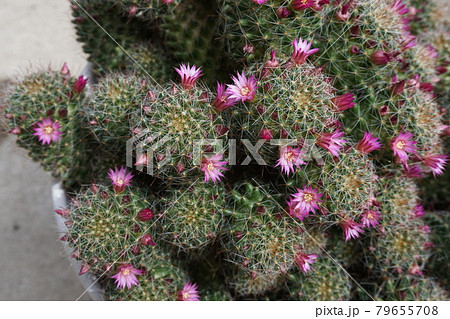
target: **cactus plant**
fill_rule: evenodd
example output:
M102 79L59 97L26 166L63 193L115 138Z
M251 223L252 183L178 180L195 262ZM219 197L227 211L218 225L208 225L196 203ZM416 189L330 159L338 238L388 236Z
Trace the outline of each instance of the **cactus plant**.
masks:
M440 181L420 178L444 176L448 157L442 136L448 133L448 94L448 47L447 20L436 18L435 4L417 11L418 1L386 0L285 1L221 0L210 2L202 0L73 1L72 8L78 38L97 71L87 90L85 77L71 77L68 68L28 75L11 87L4 115L11 133L18 135L18 143L56 177L63 179L73 195L69 208L55 211L64 217L69 231L61 237L73 250L72 256L82 263L80 273L92 272L102 286L107 300L446 300L449 282L440 272L448 260L445 253L447 217L441 213L424 214L424 206L445 208L449 199L434 190Z

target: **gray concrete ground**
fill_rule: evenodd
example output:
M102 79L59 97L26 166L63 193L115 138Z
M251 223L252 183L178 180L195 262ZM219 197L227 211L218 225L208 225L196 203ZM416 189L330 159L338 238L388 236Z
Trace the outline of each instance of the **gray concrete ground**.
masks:
M0 300L76 300L84 291L76 273L72 269L69 260L64 256L62 246L55 228L51 195L52 177L28 158L25 151L15 146L15 138L11 136L0 136ZM0 53L0 80L20 75L23 71L30 68L35 69L51 65L58 69L66 60L73 74L77 74L87 62L80 46L76 41L74 31L70 22L70 5L68 1L56 0L2 0L0 11L0 42L2 46ZM86 294L81 300L90 300Z

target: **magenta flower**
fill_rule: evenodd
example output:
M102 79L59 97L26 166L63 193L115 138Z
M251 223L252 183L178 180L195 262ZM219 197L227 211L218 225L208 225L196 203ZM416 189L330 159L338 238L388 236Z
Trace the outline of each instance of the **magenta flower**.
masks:
M307 9L316 4L316 0L293 0L292 3L292 8L296 11L301 11Z
M307 164L302 159L303 154L305 154L305 151L301 151L300 148L293 148L289 146L285 146L280 149L280 158L279 158L275 167L280 166L281 166L281 171L289 176L290 172L294 172L294 165L298 168L303 164Z
M200 297L198 289L197 284L192 284L188 282L183 287L179 294L178 300L183 301L200 301Z
M410 32L406 31L405 30L402 34L402 39L400 44L402 47L402 51L404 51L415 46L416 45L415 38L416 40L416 36L412 35Z
M302 221L309 216L309 212L306 212L300 209L301 208L296 208L297 202L295 202L292 198L291 200L287 202L288 206L288 210L287 211L289 215L297 218L301 220Z
M444 170L444 168L448 160L448 156L447 155L427 154L423 156L423 164L430 168L432 172L435 177L442 174Z
M59 131L61 127L58 121L53 122L50 118L47 119L43 118L42 122L38 123L37 124L38 128L34 128L35 133L32 135L38 136L38 141L42 141L42 145L49 144L51 143L49 142L55 142L62 138L61 136L63 132Z
M251 0L254 2L260 5L264 4L264 3L268 1L266 0Z
M360 232L361 233L365 232L360 228L361 226L353 220L349 218L345 218L341 223L341 226L343 229L345 237L345 241L348 241L349 239L356 238L360 236Z
M418 165L413 165L409 166L404 166L404 170L402 172L406 177L411 178L422 178L423 176L421 167Z
M256 92L257 86L257 79L253 76L247 78L243 70L241 74L237 73L237 78L233 76L232 77L234 85L227 85L228 87L226 91L229 95L229 99L230 98L237 100L241 100L241 102L249 101L253 100Z
M423 276L423 274L420 268L417 264L414 264L409 270L409 274L414 275Z
M330 0L314 0L314 3L311 8L316 11L321 11L325 5L330 3Z
M361 223L362 221L362 226L367 228L371 226L373 227L377 227L375 226L379 225L379 219L381 218L381 214L378 212L374 210L369 210L362 215Z
M116 166L114 172L111 168L108 174L109 178L112 180L113 186L116 193L118 194L124 191L125 187L131 185L131 181L134 176L131 173L127 172L126 168L122 166L119 170Z
M346 94L334 97L331 101L332 102L334 106L334 110L337 112L341 112L348 109L352 108L355 106L354 99L354 95L350 93L346 93Z
M352 3L353 2L349 1L341 6L341 8L337 11L336 16L337 20L345 22L346 21L350 18L351 14L351 13L349 10Z
M293 194L293 198L292 201L296 203L295 209L300 209L300 213L304 215L310 212L314 214L319 207L318 203L323 201L319 199L323 196L323 193L318 193L317 189L313 190L311 186L304 186L303 190L297 188L298 192Z
M175 68L176 72L180 75L181 79L181 85L184 89L189 90L191 90L195 85L197 80L202 76L202 72L201 68L197 68L194 64L191 68L188 62L187 67L185 64L181 64L179 69Z
M124 264L124 265L119 266L118 272L116 275L109 277L115 279L115 283L117 284L117 288L125 288L126 285L129 290L134 284L136 286L140 284L136 276L137 275L142 275L143 271L137 269L132 266L133 265L128 264Z
M417 204L413 209L413 217L416 218L420 218L424 216L425 215L425 211L423 206L419 204Z
M321 133L318 135L316 143L320 146L326 149L334 156L339 156L340 148L342 148L344 143L346 143L346 141L338 138L343 137L344 133L345 132L341 132L338 130L334 131L336 132L330 133Z
M300 268L304 275L305 274L312 269L311 268L310 265L313 264L318 257L316 254L308 254L304 253L300 251L296 253L295 260L296 263Z
M402 15L408 14L409 12L408 6L407 8L405 4L403 4L402 0L395 0L391 7L395 11L399 14Z
M222 165L226 165L229 161L221 161L223 157L223 155L219 153L215 155L214 155L209 158L203 158L201 165L201 169L205 174L205 182L207 182L211 179L215 184L218 181L220 181L220 177L224 176L221 172L221 170L228 170Z
M363 137L358 143L355 148L360 152L364 154L367 154L373 151L380 149L382 145L378 138L373 136L371 132L365 132Z
M309 56L319 51L319 49L318 48L310 49L313 42L309 42L300 38L297 41L296 37L293 42L290 44L292 44L294 49L291 59L296 65L300 65L304 63L308 57Z
M226 92L225 87L225 85L218 82L217 85L217 95L214 101L213 100L213 105L217 110L222 111L223 111L228 108L233 106L236 102L236 100L232 98L230 98L230 93Z
M88 79L88 78L83 75L81 75L81 77L80 75L74 84L73 84L72 88L75 93L81 93L85 87L87 83Z
M415 153L417 148L413 145L417 143L416 141L412 141L410 140L413 136L413 134L409 132L405 132L407 133L401 133L396 137L392 139L391 144L391 148L393 151L395 156L407 167L406 163L409 158L407 153Z

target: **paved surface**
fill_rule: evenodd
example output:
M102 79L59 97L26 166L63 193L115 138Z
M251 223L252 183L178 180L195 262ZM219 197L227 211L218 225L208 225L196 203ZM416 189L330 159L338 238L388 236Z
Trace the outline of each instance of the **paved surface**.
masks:
M76 300L84 290L68 259L64 256L62 247L55 229L51 195L51 176L28 158L25 151L16 147L14 136L0 136L0 300ZM70 23L70 10L68 1L56 0L2 0L0 11L0 42L2 46L0 53L0 80L18 76L25 70L31 68L46 67L50 64L59 69L63 62L67 61L74 75L82 69L86 62L80 46L75 40L74 32ZM86 295L81 300L90 300Z

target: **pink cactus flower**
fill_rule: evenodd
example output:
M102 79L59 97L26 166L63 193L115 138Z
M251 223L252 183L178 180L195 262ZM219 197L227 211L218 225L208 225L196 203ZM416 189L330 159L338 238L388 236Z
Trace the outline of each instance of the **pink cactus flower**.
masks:
M345 238L345 242L353 238L354 239L359 237L361 233L365 232L361 229L361 225L357 223L353 220L349 218L345 218L341 223L341 227L343 228Z
M261 5L267 2L267 0L251 0L254 2L260 5Z
M391 8L399 14L402 15L408 14L409 12L408 6L407 8L405 4L403 4L402 0L395 0L392 5Z
M404 166L404 171L403 169L402 174L408 178L422 178L423 176L422 170L420 166L418 165L412 165L410 166Z
M296 263L300 268L304 275L305 274L311 270L310 264L311 265L312 265L318 257L316 254L308 254L304 253L300 251L296 253L295 260Z
M115 279L115 283L117 284L117 288L122 288L123 290L126 286L129 290L132 286L136 286L140 284L136 276L138 275L142 275L143 271L137 269L132 266L133 265L128 264L124 264L124 265L119 266L118 272L116 275L109 277Z
M425 215L425 211L423 206L419 204L417 204L413 209L412 214L413 212L413 218L420 218L424 216Z
M235 99L231 98L230 97L230 93L226 92L225 87L225 85L218 82L217 85L217 95L214 101L213 100L213 105L216 109L220 111L224 111L226 109L235 105L236 101Z
M309 42L300 38L297 41L296 37L292 43L294 49L293 53L291 57L291 61L297 65L300 65L304 63L308 57L309 56L319 51L319 49L318 48L310 49L313 42Z
M414 275L423 276L423 274L420 268L417 264L415 264L408 270L409 274Z
M417 148L413 145L417 143L416 141L412 141L410 140L413 136L413 134L409 132L405 132L407 133L401 133L396 137L392 139L391 144L391 149L393 150L394 154L400 161L402 163L407 167L406 161L407 162L409 158L408 153L416 153Z
M227 90L225 91L229 94L229 98L239 100L242 102L254 100L253 99L256 93L257 87L257 79L253 76L247 78L243 70L241 74L237 73L237 78L232 75L232 79L235 85L227 85Z
M302 158L305 153L305 151L301 151L300 148L293 148L289 146L285 146L280 149L280 156L275 167L280 166L281 166L281 171L289 176L290 172L294 172L294 164L298 169L302 164L306 164L307 163L302 160Z
M379 219L381 218L381 214L378 212L374 210L368 210L363 214L361 219L362 225L362 226L367 228L371 226L375 228L378 224L379 226Z
M197 284L192 284L188 282L183 286L183 287L179 294L178 300L183 301L200 301L200 297L198 289Z
M143 246L147 246L152 245L150 246L155 246L156 244L150 234L145 234L141 237L140 242Z
M73 83L72 90L76 93L81 93L85 87L88 81L88 78L83 75L81 75L81 77L80 75L74 84Z
M42 145L49 144L51 143L49 142L56 142L60 139L62 138L62 132L58 129L62 129L58 121L53 122L50 118L47 119L43 118L42 122L37 123L38 128L34 128L35 133L32 135L38 136L38 140L42 142Z
M326 149L334 156L339 156L340 148L342 148L344 143L348 142L347 141L340 139L344 134L344 132L340 132L339 130L334 131L336 132L330 133L320 133L318 136L316 141L317 145Z
M426 51L426 56L434 59L437 59L439 55L438 56L438 51L431 45L428 44L426 47L427 53Z
M358 143L355 148L361 153L366 154L379 149L383 146L382 145L378 138L373 136L371 132L365 132L363 137Z
M273 70L279 66L279 62L276 58L276 51L274 50L272 50L270 54L271 58L266 61L261 72L260 78L262 79L267 77Z
M176 72L180 75L181 79L181 86L186 90L192 90L195 85L198 79L202 76L202 72L201 68L197 68L194 64L191 68L188 62L187 67L185 64L181 64L179 68L175 68Z
M217 153L219 154L214 155L209 158L203 158L201 165L201 169L205 174L205 182L207 182L211 180L215 183L220 180L220 176L221 177L225 176L221 173L221 169L222 170L226 171L227 170L224 166L229 162L227 161L221 161L223 157L223 154Z
M345 22L346 21L350 18L351 14L351 13L349 10L352 3L352 1L349 1L341 6L341 8L337 11L336 15L336 19L339 21Z
M346 93L346 94L334 97L331 101L333 105L336 112L341 112L348 109L352 108L355 106L354 99L354 95L350 93Z
M305 218L309 217L309 212L306 212L299 208L296 208L297 204L292 198L291 200L287 202L288 206L287 213L291 216L295 217L301 220L302 222Z
M313 5L310 7L314 10L317 11L317 12L322 10L325 5L330 3L330 0L315 0Z
M135 166L146 165L147 165L148 161L147 154L144 153L139 155L136 161Z
M311 186L304 186L303 190L297 188L297 192L292 195L293 196L292 201L296 204L294 209L299 209L301 214L306 214L310 212L314 214L319 207L318 203L323 202L320 198L325 194L321 193L318 193L317 189L313 190Z
M122 166L119 170L116 166L114 172L111 168L108 174L109 178L112 180L113 186L116 193L118 194L124 191L125 187L131 185L131 181L134 176L129 172L127 172L126 168Z
M402 51L404 51L415 46L416 45L415 38L416 40L416 36L412 35L410 32L406 31L405 30L402 34L402 42L401 40Z
M292 8L296 11L301 11L307 9L316 4L315 2L317 2L314 0L293 0L291 6L292 4Z
M448 156L446 155L431 154L427 154L423 156L423 164L431 169L432 172L435 177L444 173L445 168L444 168L448 160Z

